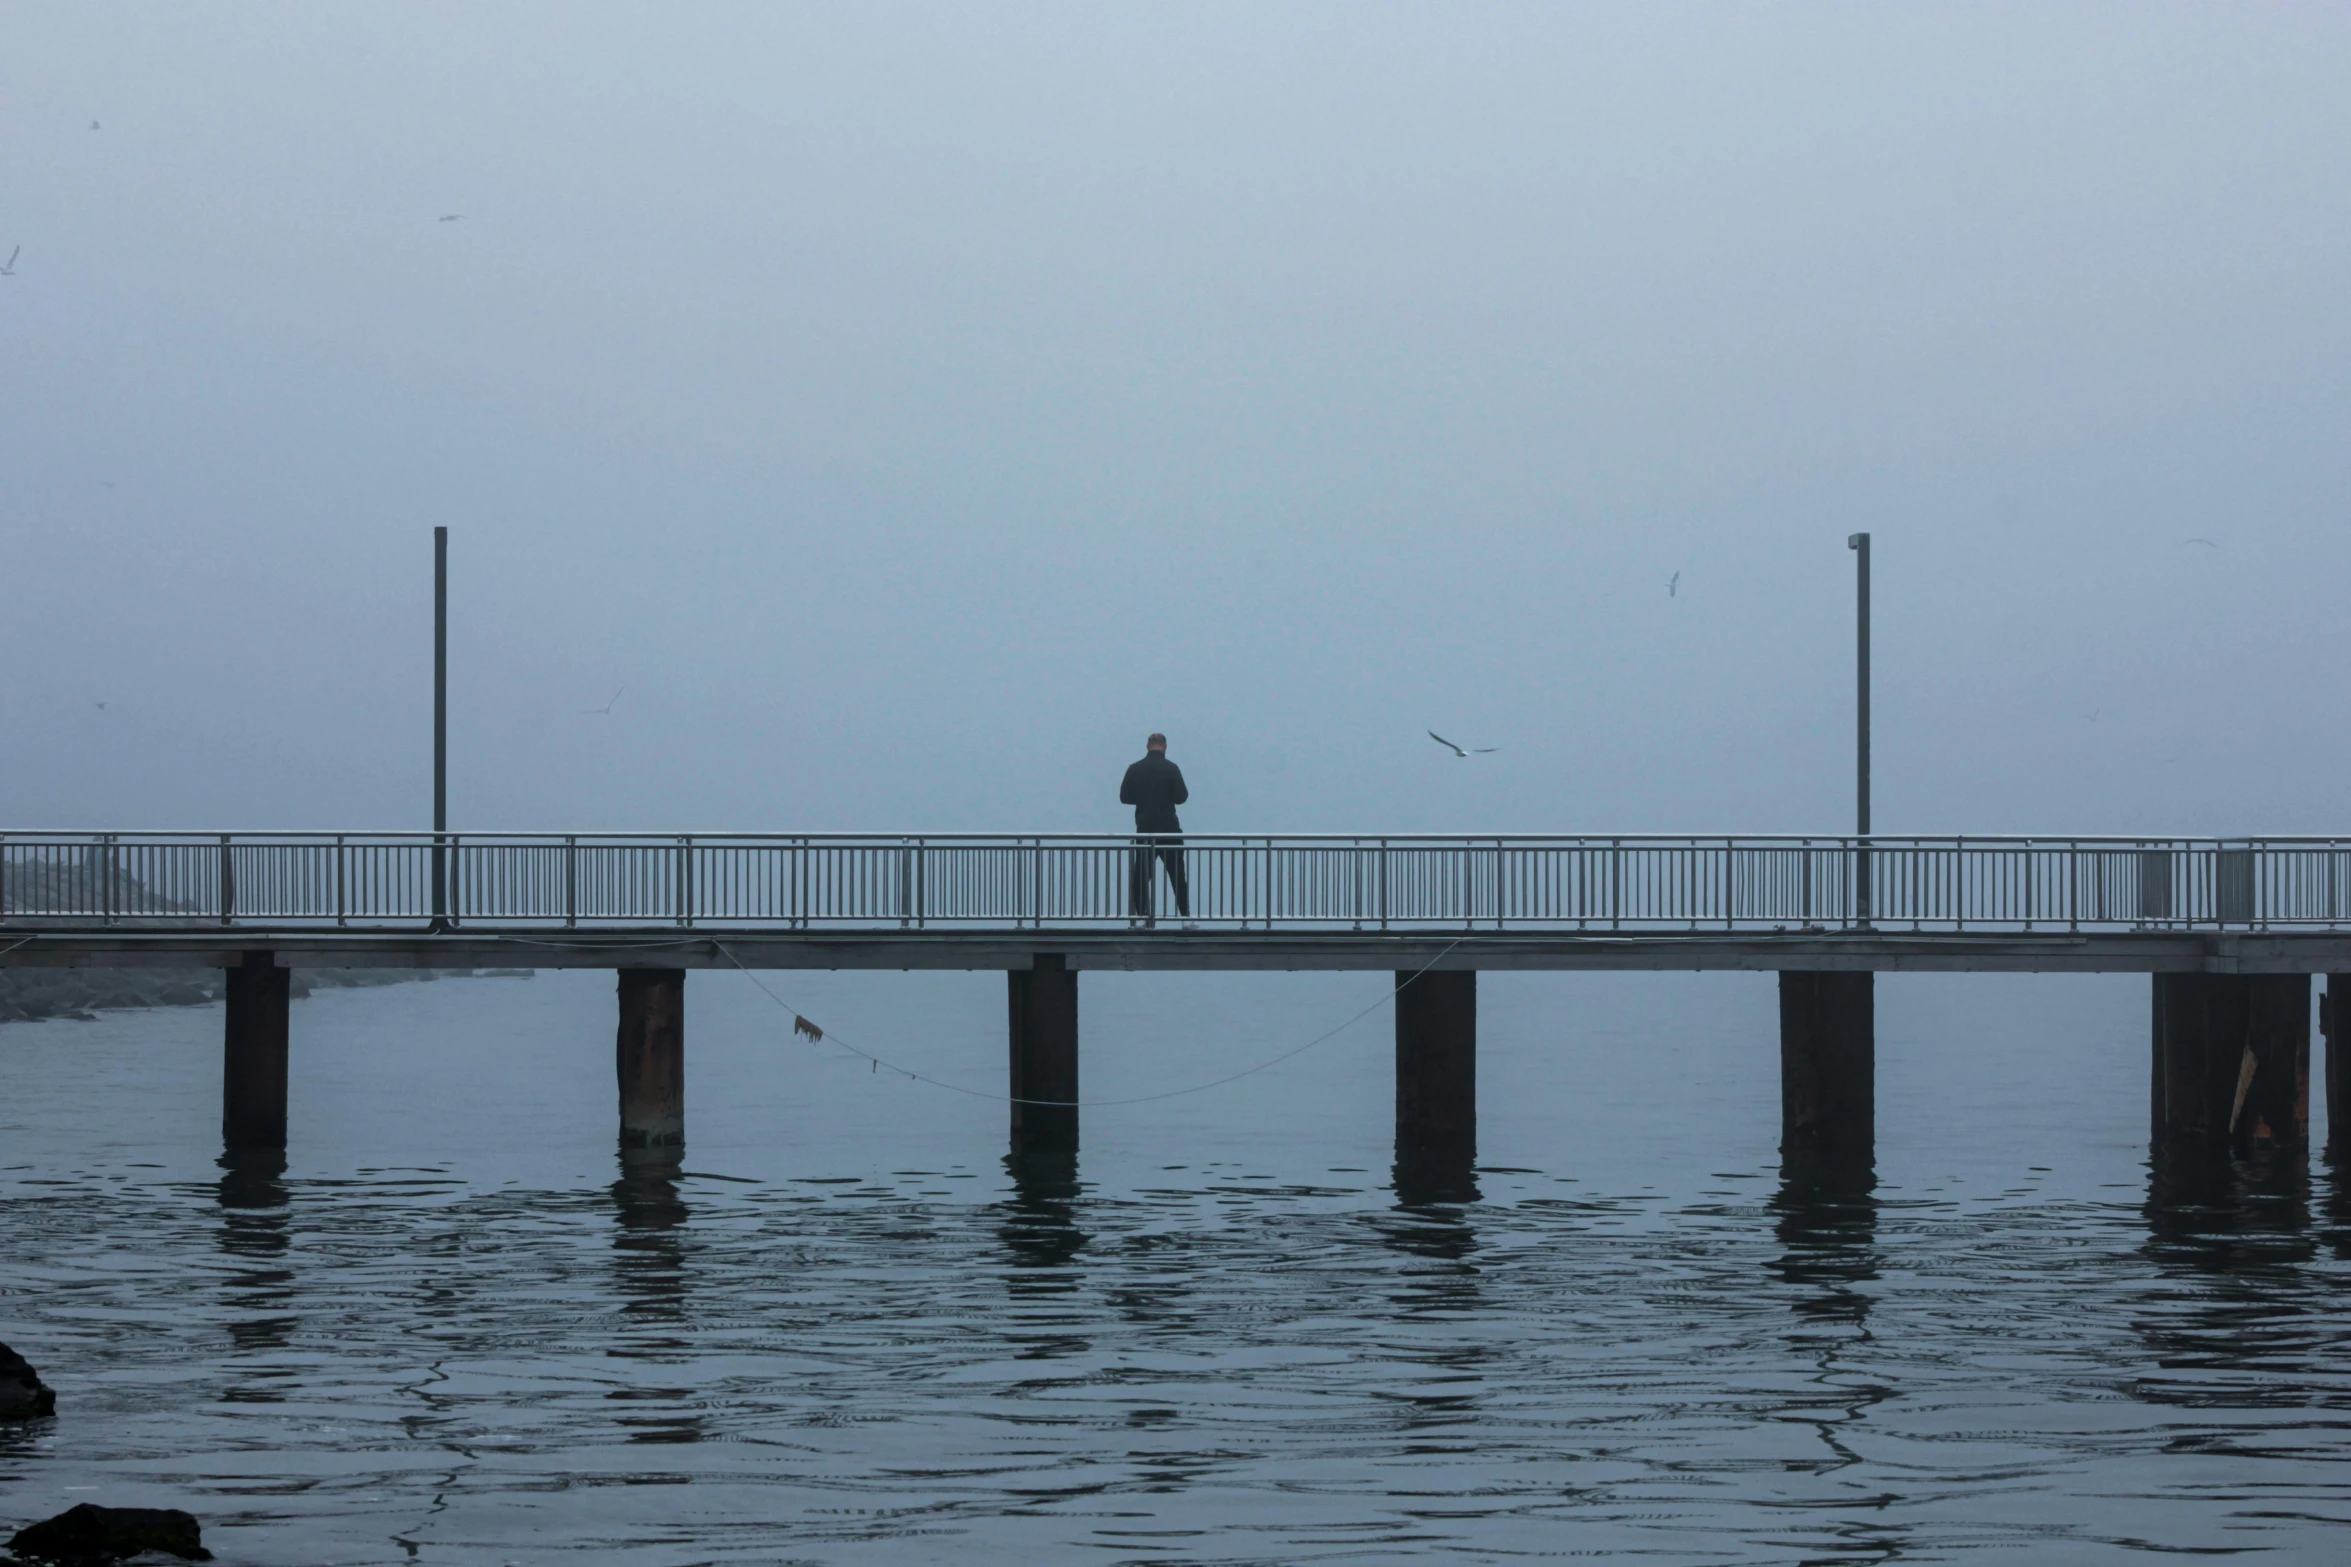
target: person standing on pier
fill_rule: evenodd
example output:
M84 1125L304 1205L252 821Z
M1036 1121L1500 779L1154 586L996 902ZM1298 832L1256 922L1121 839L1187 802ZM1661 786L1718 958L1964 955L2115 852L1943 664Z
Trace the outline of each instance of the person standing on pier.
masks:
M1155 732L1148 737L1146 756L1128 767L1121 786L1120 802L1134 807L1137 833L1130 872L1130 913L1135 919L1147 921L1153 917L1155 862L1165 865L1181 919L1191 929L1187 878L1176 806L1188 801L1188 790L1179 767L1166 757L1167 737Z

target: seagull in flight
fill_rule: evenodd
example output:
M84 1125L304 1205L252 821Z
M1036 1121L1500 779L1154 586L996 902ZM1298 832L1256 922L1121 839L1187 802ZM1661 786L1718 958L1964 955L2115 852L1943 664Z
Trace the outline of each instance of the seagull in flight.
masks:
M90 123L90 129L93 131L101 130L101 126L99 121L93 119Z
M2218 545L2210 539L2198 536L2183 540L2183 547L2187 545L2202 545L2208 548L2218 549Z
M13 276L16 261L21 252L21 245L13 248L8 263L4 266L0 266L0 276Z
M1451 750L1456 758L1465 758L1474 754L1491 754L1500 748L1483 748L1465 749L1431 731L1425 731L1431 739Z
M465 215L452 213L440 216L436 221L440 223L449 223L464 220Z
M583 716L597 716L610 714L619 697L625 690L625 686L616 690L614 697L600 708L583 711Z
M1669 598L1676 597L1680 572L1676 571L1669 579L1668 586Z

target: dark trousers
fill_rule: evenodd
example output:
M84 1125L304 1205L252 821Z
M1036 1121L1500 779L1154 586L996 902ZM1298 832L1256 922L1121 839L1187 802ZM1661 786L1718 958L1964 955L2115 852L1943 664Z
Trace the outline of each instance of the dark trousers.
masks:
M1180 917L1190 918L1187 878L1182 840L1179 836L1149 836L1136 838L1131 860L1130 885L1130 913L1137 918L1151 918L1154 908L1154 859L1165 865Z

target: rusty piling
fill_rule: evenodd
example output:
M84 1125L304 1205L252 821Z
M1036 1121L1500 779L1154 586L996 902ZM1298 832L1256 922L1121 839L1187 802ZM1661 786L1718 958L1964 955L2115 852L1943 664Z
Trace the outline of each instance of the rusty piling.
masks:
M2190 972L2153 975L2151 1110L2153 1138L2158 1152L2194 1152L2243 1158L2264 1154L2304 1155L2308 1141L2310 977L2292 974L2216 974Z
M674 1148L684 1145L683 999L685 974L682 969L631 968L618 970L618 1031L616 1051L620 1117L620 1144L623 1149Z

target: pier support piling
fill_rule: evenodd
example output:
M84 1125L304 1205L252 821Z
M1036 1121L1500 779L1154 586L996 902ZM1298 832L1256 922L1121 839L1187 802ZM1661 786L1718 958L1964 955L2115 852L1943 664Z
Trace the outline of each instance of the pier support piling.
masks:
M245 951L238 966L226 969L222 1138L229 1149L281 1149L286 1145L289 1036L290 970L276 966L273 951Z
M1398 1161L1431 1157L1474 1158L1477 1138L1476 1060L1477 1025L1477 974L1475 970L1429 970L1418 973L1398 972L1395 1002L1396 1060L1396 1141Z
M685 975L682 969L631 968L618 970L618 1029L616 1053L620 1118L620 1144L623 1149L680 1148L684 1142L683 1000Z
M2345 1059L2351 1051L2351 974L2328 974L2319 1012L2326 1042L2323 1075L2329 1151L2339 1157L2351 1157L2351 1062Z
M1840 1163L1874 1160L1874 974L1867 971L1782 971L1779 976L1783 1121L1781 1150L1784 1159L1816 1159Z
M2156 1148L2247 1156L2264 1151L2297 1155L2307 1152L2308 1128L2310 980L2306 974L2214 974L2190 972L2153 975L2152 1129Z
M1078 974L1060 953L1038 953L1028 970L1007 970L1008 987L1011 1145L1015 1154L1075 1151L1079 1135Z

